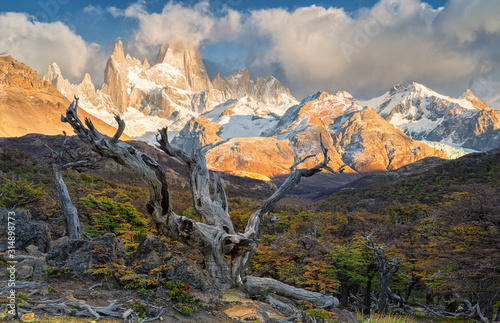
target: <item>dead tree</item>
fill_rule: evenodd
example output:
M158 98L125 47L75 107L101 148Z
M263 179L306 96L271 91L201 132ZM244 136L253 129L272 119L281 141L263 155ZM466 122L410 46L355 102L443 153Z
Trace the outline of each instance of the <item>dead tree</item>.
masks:
M388 282L401 267L402 265L401 260L395 257L388 259L385 254L385 249L389 248L389 245L377 245L372 236L373 233L366 237L369 243L367 244L360 240L366 247L373 251L374 256L376 261L379 280L379 288L378 307L378 311L382 313L386 312L387 308L387 300L389 292Z
M63 130L64 136L64 140L58 152L55 151L46 144L45 145L50 151L54 157L54 162L52 166L53 170L53 180L61 206L62 213L67 225L67 232L70 239L81 239L81 235L84 234L82 228L78 215L77 209L73 204L66 185L63 178L62 170L72 168L81 171L82 168L91 168L95 166L99 160L86 154L82 154L80 153L74 156L69 153L68 140L67 134Z
M203 153L198 150L189 155L184 151L171 145L168 140L166 128L161 129L157 135L158 147L169 156L184 164L189 177L194 208L200 218L199 222L174 213L165 171L155 160L119 139L125 128L125 123L119 116L114 115L119 127L113 138L107 138L98 131L88 118L83 124L77 115L78 99L69 106L61 121L70 123L78 137L101 156L111 158L116 162L130 168L139 174L149 189L149 200L147 204L147 211L151 216L158 233L171 238L191 247L199 249L204 259L206 269L213 277L218 288L222 290L229 288L235 284L241 286L251 294L260 294L272 291L288 297L306 300L320 307L337 306L338 300L332 297L295 288L272 279L249 276L250 260L257 249L261 226L265 216L274 204L284 197L291 189L297 185L302 177L309 177L324 169L332 171L327 165L329 161L326 148L321 142L324 160L311 169L297 169L298 166L313 155L301 159L297 158L290 169L291 173L287 179L273 195L258 209L250 217L245 232L236 233L228 213L228 205L220 174L213 173L213 197L209 189L210 176Z

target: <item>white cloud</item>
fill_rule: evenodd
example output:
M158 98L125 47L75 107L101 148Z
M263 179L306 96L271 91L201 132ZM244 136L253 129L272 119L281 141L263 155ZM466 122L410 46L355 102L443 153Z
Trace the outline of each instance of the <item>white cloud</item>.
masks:
M131 50L144 55L150 54L149 51L156 46L163 43L181 43L197 46L203 41L215 42L223 40L229 40L239 33L241 27L240 14L233 10L227 10L225 15L221 17L214 16L210 11L208 2L204 1L198 3L192 7L186 7L181 4L170 2L166 4L161 13L149 13L145 10L143 1L140 1L123 10L112 7L107 10L115 17L121 17L138 19L139 25L132 38Z
M419 0L380 0L374 7L351 14L337 8L325 8L318 6L300 7L292 11L281 9L265 9L243 13L227 10L215 15L206 1L188 7L171 2L166 5L161 13L147 13L142 0L123 10L112 8L108 10L115 16L137 19L139 26L133 37L134 52L149 56L153 47L163 42L216 43L222 41L236 41L248 48L247 65L253 75L275 73L291 90L299 98L319 90L335 91L344 88L356 95L368 97L381 93L396 83L412 81L420 82L451 95L459 95L473 79L489 73L498 62L500 31L500 0L449 0L444 8L434 8Z
M285 74L285 81L299 97L321 89L332 91L344 88L356 94L371 96L386 90L396 82L417 81L442 90L463 91L471 79L489 71L494 63L494 55L488 57L487 53L495 48L494 43L485 42L482 49L461 45L460 41L475 41L481 32L499 37L499 17L500 1L485 1L486 7L480 1L450 0L445 8L434 9L418 0L382 0L372 8L361 11L354 18L340 9L316 7L299 8L291 12L280 9L253 11L247 22L257 28L259 35L270 39L270 49L254 56L250 62L252 67L267 66L273 63L280 65ZM451 18L462 9L473 15L460 14L457 21ZM466 25L467 19L476 21ZM465 30L457 29L459 25Z
M0 50L5 51L15 59L20 61L28 65L35 70L42 76L49 65L54 62L57 62L65 76L70 78L74 82L80 82L82 77L85 72L91 73L99 68L99 75L104 67L105 58L102 53L98 44L89 44L83 40L80 36L71 31L68 26L60 22L47 23L39 22L27 14L9 12L0 14Z
M458 95L469 86L478 87L482 79L500 81L500 0L448 0L444 8L434 8L419 0L380 0L374 7L361 10L353 14L337 8L325 8L318 6L300 7L290 11L283 9L266 9L241 13L227 8L214 13L207 1L199 2L190 7L169 1L160 13L149 13L141 0L124 9L110 8L106 10L117 19L132 19L138 26L126 44L132 55L151 58L161 42L222 45L214 52L228 56L217 61L235 61L227 42L238 42L238 61L245 61L253 76L275 74L299 99L318 90L334 91L344 88L362 99L379 94L397 83L416 81L449 95ZM106 58L99 46L89 44L62 23L41 23L24 14L6 13L0 15L0 51L5 51L43 73L47 65L57 60L64 74L78 82L86 71L101 76ZM498 86L490 86L487 96L498 97L500 90ZM89 13L103 12L102 7L88 6L83 11ZM241 54L246 47L247 57Z
M82 9L83 13L90 15L96 16L100 16L103 15L103 10L101 7L101 6L88 5Z

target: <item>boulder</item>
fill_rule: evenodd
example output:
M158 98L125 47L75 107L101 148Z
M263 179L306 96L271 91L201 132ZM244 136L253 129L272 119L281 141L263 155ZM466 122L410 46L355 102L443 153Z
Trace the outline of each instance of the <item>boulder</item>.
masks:
M17 252L21 251L25 251L28 246L32 245L37 247L40 252L47 252L49 248L51 239L48 226L45 222L32 220L29 211L25 210L19 210L9 211L4 208L0 208L0 252L4 252L9 249L8 230L9 232L8 225L9 222L13 223L15 228L12 232L15 232L15 249ZM9 221L9 216L15 220ZM14 212L14 217L10 212Z
M140 261L142 261L142 266L135 270L137 274L149 274L150 271L164 264L163 258L165 258L166 254L169 252L164 242L159 238L153 235L146 235L141 241L136 251L127 257L127 265L131 265Z
M60 267L69 267L72 273L80 276L84 275L86 270L94 268L95 265L103 265L109 263L119 263L125 256L125 248L123 242L112 233L107 233L102 236L91 241L79 240L69 240L58 245L51 249L47 255L46 258L48 264Z
M46 277L46 274L42 271L50 268L43 260L39 259L38 258L34 264L33 272L33 276L32 277L33 281L44 281Z
M229 305L224 311L225 314L239 322L253 321L264 322L284 322L286 319L281 313L268 304L258 301L251 300L241 291L232 289L222 292L222 302Z
M343 311L342 309L338 315L338 318L339 322L344 323L358 323L357 315L347 310L343 309Z
M34 270L34 266L35 264L37 259L27 259L16 265L16 269L17 277L20 279L27 279L31 277L32 277Z
M69 240L69 236L63 236L59 238L50 242L50 246L49 249L51 249L61 244L62 243L67 242Z
M216 292L217 290L214 280L206 271L202 269L194 262L193 262L174 254L169 258L165 259L165 263L167 267L164 271L164 276L167 280L178 281L188 284L193 287L193 289L204 292Z
M206 292L217 291L212 277L207 272L202 269L194 262L186 259L170 251L161 239L152 235L147 235L141 241L136 251L127 257L127 264L130 265L141 261L142 266L136 268L136 274L148 274L152 270L166 264L163 274L166 280L177 281L188 284L196 290Z

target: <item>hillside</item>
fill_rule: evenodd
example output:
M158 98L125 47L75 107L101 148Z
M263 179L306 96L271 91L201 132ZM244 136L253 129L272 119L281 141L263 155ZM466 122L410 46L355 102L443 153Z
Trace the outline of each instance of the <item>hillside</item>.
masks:
M431 288L435 296L426 303L436 311L457 311L453 304L442 300L450 296L450 289L468 299L467 292L472 291L485 302L483 308L489 309L496 300L492 289L476 283L481 280L495 287L499 278L494 274L498 264L498 210L498 184L500 176L500 149L487 152L471 154L450 162L435 158L425 159L394 171L369 175L336 189L337 193L318 203L304 200L302 194L315 190L318 183L346 180L342 177L315 177L273 208L270 213L279 221L264 228L259 250L254 258L252 267L255 275L271 277L295 286L332 294L338 297L342 305L352 310L363 307L356 299L362 299L369 285L378 286L373 264L374 257L357 239L373 233L378 243L392 245L388 252L402 260L403 267L390 283L391 289L399 295L407 293L405 309L419 322L424 322L417 303L425 302L425 290ZM122 239L128 252L136 251L144 234L155 233L145 210L147 191L137 175L108 160L103 160L96 169L66 170L64 176L87 233L98 238L110 231ZM10 207L14 204L28 208L33 219L50 222L52 241L65 234L52 184L50 163L43 142L57 150L63 136L30 135L20 138L1 138L0 153L0 185L5 193L0 199L0 207ZM242 230L252 212L274 190L268 183L224 175L231 218L236 230ZM148 145L136 141L130 143L157 159L166 169L176 213L196 218L183 166ZM95 298L98 293L87 290L93 282L84 280L79 285L72 282L72 274L52 266L48 281L54 290L49 297L73 297L86 300L93 306L105 306L109 304L105 299ZM101 293L124 302L130 297L143 299L145 316L154 313L154 299L148 296L154 292L161 299L161 288L156 285L125 285L119 278L117 284L103 282L110 289ZM184 320L224 321L236 312L237 303L208 300L206 291L197 290L194 296L206 305L190 307L202 312ZM172 263L180 261L179 257L190 259L184 268L193 269L194 264L200 264L200 256L197 251L165 239L170 252L162 255ZM451 248L458 243L456 233L466 231L467 238L481 243L463 245L461 252ZM432 277L446 265L459 275L443 281ZM264 303L252 303L261 315L273 315ZM88 150L77 138L71 138L71 146L75 151ZM187 282L202 289L208 281L191 278ZM428 257L436 252L436 248L444 248L440 259ZM478 259L483 259L477 271L470 271L471 264L478 264ZM165 315L172 318L181 314L170 309ZM123 267L132 272L142 273L140 267ZM152 262L156 258L147 251L140 251ZM230 294L228 300L242 299L243 295ZM444 250L454 250L460 254L460 264L454 254ZM398 308L397 300L390 299L391 308ZM116 218L116 210L128 216ZM280 298L291 306L303 306ZM122 288L130 289L130 294L123 294ZM140 307L134 307L134 313L141 313ZM189 302L182 305L187 310Z
M72 135L73 131L70 126L61 122L60 118L71 102L49 83L41 79L31 68L9 56L0 57L0 117L2 121L0 125L0 136L5 137L23 136L29 133L38 133L50 135L62 134L62 130ZM115 133L116 129L84 111L79 111L81 119L90 118L95 125L105 134L111 136ZM124 135L123 140L132 139Z

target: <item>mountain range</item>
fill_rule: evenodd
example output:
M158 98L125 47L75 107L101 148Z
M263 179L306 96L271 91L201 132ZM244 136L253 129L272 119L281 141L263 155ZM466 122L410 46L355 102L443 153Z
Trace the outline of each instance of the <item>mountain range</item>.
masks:
M80 84L72 84L65 78L55 62L48 67L42 81L33 71L30 77L43 87L50 88L57 100L52 98L44 100L65 107L70 103L59 99L64 96L71 101L75 95L80 98L80 106L89 114L111 125L115 123L113 113L120 114L126 123L125 135L153 143L157 129L167 126L173 143L189 151L200 147L204 149L209 167L214 170L267 180L271 177L287 173L296 158L313 154L317 156L306 160L302 167L309 167L318 162L320 157L320 138L328 151L331 168L348 172L367 172L392 170L428 157L454 158L469 152L487 150L500 146L500 112L488 106L468 90L457 99L442 95L418 83L397 84L384 94L371 100L358 100L344 90L335 93L319 92L298 102L292 95L287 87L271 76L252 79L247 69L235 70L232 75L209 78L198 48L179 44L166 44L162 45L153 64L125 54L122 42L118 40L106 64L103 86L97 90L87 73ZM44 126L34 131L26 129L25 133L51 131L64 127L56 118L53 122L58 126ZM0 99L12 96L10 86L0 78ZM33 89L25 89L23 105L28 105ZM8 58L2 57L2 74L7 75ZM16 136L24 133L3 131L1 136ZM24 107L16 110L18 114L34 114Z

